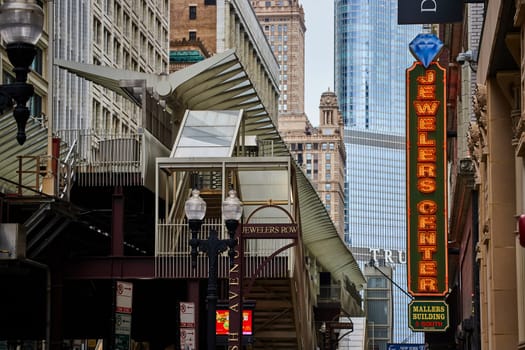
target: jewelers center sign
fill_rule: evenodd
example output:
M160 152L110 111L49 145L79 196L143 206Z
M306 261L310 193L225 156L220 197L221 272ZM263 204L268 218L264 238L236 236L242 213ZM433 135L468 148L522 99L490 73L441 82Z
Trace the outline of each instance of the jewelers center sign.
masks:
M408 243L407 265L408 271L408 288L411 295L437 297L446 295L448 288L447 263L447 249L446 168L446 128L445 69L434 61L425 66L422 62L416 62L406 71L407 91L407 213Z

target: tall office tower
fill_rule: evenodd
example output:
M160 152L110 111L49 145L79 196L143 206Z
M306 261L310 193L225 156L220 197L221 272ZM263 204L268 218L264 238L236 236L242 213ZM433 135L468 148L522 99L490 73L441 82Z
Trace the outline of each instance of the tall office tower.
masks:
M301 116L304 112L304 84L305 50L305 19L303 7L299 4L299 0L275 0L271 1L265 0L252 0L251 3L253 8L277 60L280 68L280 78L279 87L281 92L279 100L279 116L287 114L292 114L302 118ZM281 131L281 127L279 124L279 130Z
M168 71L168 50L169 0L138 0L133 2L125 0L93 0L89 1L55 1L54 44L56 58L76 62L107 66L135 71L159 73ZM55 71L56 91L53 120L54 128L62 138L71 143L77 138L79 133L94 135L98 137L136 132L142 126L141 109L127 99L97 84L93 84L61 69ZM139 87L129 87L130 92L138 92Z
M348 223L346 240L362 267L373 258L381 265L392 266L394 282L405 290L407 286L406 251L405 115L405 70L415 61L409 51L409 44L417 34L423 32L423 26L397 26L397 0L370 1L356 0L335 0L335 53L334 58L335 88L345 125L345 141L347 156ZM393 342L422 343L423 336L410 330L408 326L407 306L410 300L400 288L393 288L393 324L374 324L374 333L378 335L393 327Z
M338 108L337 98L334 92L328 91L321 95L319 110L319 126L314 129L304 113L300 115L284 114L279 117L279 125L283 139L288 146L292 154L311 180L337 229L339 234L343 239L344 227L344 188L346 155L343 140L343 129L342 118Z
M391 324L392 312L392 306L393 302L392 297L394 285L388 280L392 278L392 268L387 266L378 266L369 264L364 267L364 273L367 280L367 287L365 291L365 308L367 327L369 332L367 349L387 349L387 343L391 342L392 336L389 328L385 333L384 324ZM376 333L375 326L379 327Z

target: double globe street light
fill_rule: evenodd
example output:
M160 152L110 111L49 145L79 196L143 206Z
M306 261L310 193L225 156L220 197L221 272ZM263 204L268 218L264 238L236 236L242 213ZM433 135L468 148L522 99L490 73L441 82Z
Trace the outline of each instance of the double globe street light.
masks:
M222 215L229 235L229 239L219 239L217 230L210 227L208 239L199 239L198 234L202 226L206 211L206 203L200 196L200 191L193 188L191 197L185 202L185 212L191 233L191 237L190 241L191 251L192 267L196 268L198 251L206 253L208 257L208 270L207 303L208 310L207 328L208 334L207 338L208 350L216 350L216 328L217 288L218 271L217 273L218 256L229 248L229 253L230 266L232 266L236 255L234 248L237 243L235 239L235 233L242 215L242 203L238 198L234 189L230 190L227 197L222 204Z
M0 8L0 35L6 44L6 50L9 60L13 66L13 71L15 74L15 81L11 83L0 85L0 113L16 104L13 113L15 119L17 124L17 141L21 145L25 142L26 138L25 129L30 113L27 103L34 93L34 87L26 82L30 67L37 53L36 45L42 33L43 29L44 14L42 8L36 4L35 0L4 0Z

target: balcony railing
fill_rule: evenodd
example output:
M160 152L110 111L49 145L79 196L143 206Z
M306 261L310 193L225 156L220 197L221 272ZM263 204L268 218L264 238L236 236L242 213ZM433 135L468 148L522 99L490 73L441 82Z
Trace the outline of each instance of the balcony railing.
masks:
M194 270L191 265L189 240L191 236L186 220L182 219L175 222L169 222L162 220L157 224L157 230L155 254L156 258L156 276L163 278L206 278L208 271L208 262L206 254L199 254L197 258L197 265ZM244 242L244 255L243 266L245 278L251 278L259 268L264 261L278 249L287 244L290 240L280 239L260 239L258 240L248 240ZM293 250L286 250L269 260L259 272L257 278L285 278L290 277L293 270ZM228 239L226 231L221 229L221 219L207 219L199 232L198 239L207 239L211 228L219 229L219 239ZM226 251L219 259L218 274L219 278L227 278L229 270L229 259Z
M107 132L96 132L92 130L60 130L57 135L67 143L75 146L75 151L78 156L76 164L76 171L78 175L78 179L77 183L79 186L116 185L129 186L142 185L144 180L143 164L143 143L144 141L143 134L138 132L117 133Z

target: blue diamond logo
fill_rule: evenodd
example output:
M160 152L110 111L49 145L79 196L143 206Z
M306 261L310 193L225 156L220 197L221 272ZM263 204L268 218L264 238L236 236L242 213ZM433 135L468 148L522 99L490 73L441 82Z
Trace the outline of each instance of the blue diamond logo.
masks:
M414 39L409 45L410 51L415 58L422 63L426 69L434 59L438 56L442 49L443 49L444 45L436 35L432 34L418 34Z

